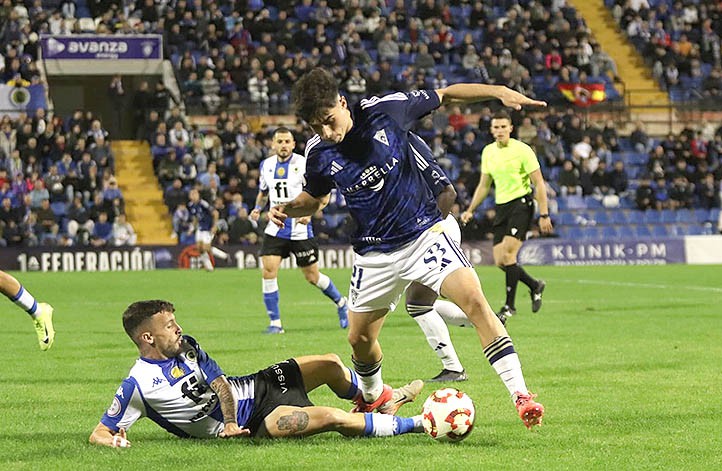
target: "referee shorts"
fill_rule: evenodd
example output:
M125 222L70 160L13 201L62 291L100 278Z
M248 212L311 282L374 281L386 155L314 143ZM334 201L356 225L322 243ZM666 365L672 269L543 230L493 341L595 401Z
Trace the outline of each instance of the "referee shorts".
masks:
M493 226L493 244L496 245L502 242L504 236L511 236L521 241L526 240L526 235L532 223L534 212L534 204L532 194L527 195L510 201L506 203L496 205L496 214Z

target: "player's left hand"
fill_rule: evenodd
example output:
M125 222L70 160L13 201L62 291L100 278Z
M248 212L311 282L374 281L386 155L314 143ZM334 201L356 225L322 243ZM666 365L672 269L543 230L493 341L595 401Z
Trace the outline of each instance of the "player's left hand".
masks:
M225 423L223 431L219 433L219 438L230 438L239 437L250 436L250 430L243 428L239 427L237 423Z
M541 218L539 219L539 223L540 231L544 234L548 234L552 232L553 228L550 218L546 217L545 218Z
M270 208L269 213L269 220L275 224L279 227L283 227L288 216L283 212L283 206L277 205Z
M300 217L296 220L299 224L308 225L311 221L311 217L309 216L303 216L305 217Z
M499 97L503 104L516 110L521 110L523 106L541 106L546 107L547 103L544 101L535 100L507 87L505 87L503 94Z

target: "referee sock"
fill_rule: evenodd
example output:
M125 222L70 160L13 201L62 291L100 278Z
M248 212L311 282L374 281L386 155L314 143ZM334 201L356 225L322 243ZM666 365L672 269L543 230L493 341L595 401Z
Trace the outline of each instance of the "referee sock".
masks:
M34 318L37 308L37 302L33 296L21 285L19 291L13 296L8 296L9 299L24 310L30 315Z
M527 286L532 290L536 288L538 284L538 280L529 275L521 266L517 264L519 272L519 280Z
M278 287L277 278L271 279L263 279L263 295L267 313L270 319L270 325L272 326L281 327L279 304L279 299L280 299Z
M329 277L323 273L319 273L319 278L315 285L323 292L324 296L325 295L332 300L338 305L342 301L342 296Z
M483 349L485 355L512 396L517 392L527 393L527 390L522 371L520 361L509 336L499 336Z
M507 265L502 268L506 274L506 301L505 303L508 307L513 309L515 306L515 300L517 287L520 276L520 267L516 264L511 265Z

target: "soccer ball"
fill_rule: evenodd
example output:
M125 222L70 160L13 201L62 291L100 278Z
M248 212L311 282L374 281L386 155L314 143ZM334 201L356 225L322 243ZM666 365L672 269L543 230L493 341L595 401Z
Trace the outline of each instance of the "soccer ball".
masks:
M475 409L472 399L465 393L454 388L443 388L432 393L424 403L422 414L422 421L425 432L437 441L450 442L457 442L462 440L470 434L473 428L475 417Z

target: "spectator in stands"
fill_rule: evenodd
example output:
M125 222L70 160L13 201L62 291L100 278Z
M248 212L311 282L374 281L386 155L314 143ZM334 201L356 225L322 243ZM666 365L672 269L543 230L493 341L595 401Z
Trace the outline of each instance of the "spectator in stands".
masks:
M335 228L331 226L328 220L320 209L312 217L311 221L314 237L321 244L333 242L335 238Z
M674 177L671 188L669 190L669 205L670 209L691 208L695 189L695 185L687 180L685 176L679 174Z
M663 178L657 178L654 187L655 192L654 195L654 199L656 207L658 210L670 208L669 193L668 195L666 180Z
M361 74L360 70L357 68L353 68L349 77L344 84L344 89L347 93L347 98L350 104L356 103L361 97L365 96L367 92L366 79Z
M41 207L43 201L46 200L49 202L50 195L44 184L43 180L37 179L33 182L34 188L29 192L30 198L30 208L34 210Z
M58 221L57 217L52 210L50 206L50 199L43 199L41 203L40 207L35 210L37 217L38 222L42 229L42 234L48 234L52 232L53 226L57 225ZM41 240L42 243L42 237Z
M90 217L90 213L83 203L82 196L75 196L67 213L67 231L68 235L83 245L87 244L89 239L89 235L93 232L94 222Z
M581 189L580 185L579 172L577 168L575 168L574 163L570 160L565 160L558 178L558 183L560 187L562 196L575 195L581 195Z
M583 135L582 140L576 143L572 147L572 159L576 165L580 165L582 160L589 158L591 153L593 149L591 145L591 139L589 135Z
M184 187L188 187L192 185L195 181L197 176L197 170L192 157L190 154L185 154L182 159L180 166L178 168L178 173L177 177L180 178L183 183Z
M702 94L704 98L712 99L714 101L719 102L722 98L722 70L716 67L711 70L709 75L703 80L702 87Z
M203 77L199 83L202 93L202 97L201 99L207 113L214 114L220 105L221 104L220 89L220 83L215 77L212 69L206 69L203 73Z
M251 244L255 245L258 241L258 236L254 222L248 216L248 212L246 208L240 208L237 213L237 217L233 219L229 226L229 243L234 244Z
M93 247L104 247L111 241L113 226L108 220L108 214L104 211L100 211L98 214L98 219L95 224L91 235L90 242Z
M594 194L598 196L602 196L610 194L610 175L607 171L607 165L605 161L600 161L596 170L592 173L591 177L591 181L594 188Z
M190 136L189 132L185 129L182 120L175 120L169 133L168 134L169 142L172 147L176 148L176 154L180 151L182 156L184 154L186 149L190 146Z
M159 80L156 84L151 103L152 109L156 111L160 117L164 117L172 100L177 105L175 98L168 90L162 80Z
M116 218L112 228L112 234L111 239L114 246L133 246L136 244L137 236L131 224L127 222L125 213L121 213Z
M255 107L256 111L261 114L267 114L270 100L268 94L268 84L266 79L262 70L258 70L248 81L247 86L251 102Z
M704 178L697 187L697 192L699 200L700 206L705 209L718 208L720 207L720 193L715 182L714 175L711 173L707 173Z
M604 75L612 77L614 81L620 81L616 64L612 58L605 52L604 52L599 44L595 43L591 45L593 51L590 62L591 71L591 75L597 77Z
M628 179L623 160L619 160L614 163L614 166L609 175L609 185L616 195L622 197L626 196L628 185Z
M107 168L114 172L115 164L114 155L110 145L102 135L99 134L90 150L90 154L99 167L105 169Z
M109 135L109 134L102 126L101 121L96 119L91 122L90 128L87 133L87 142L89 145L96 144L105 143Z
M644 175L641 179L640 183L635 192L635 201L638 209L645 211L649 209L653 209L656 207L655 192L651 185L651 180L648 175Z
M650 151L653 143L652 139L648 135L645 129L644 122L638 121L635 125L634 129L630 136L630 141L634 147L637 152L642 153L646 153Z

